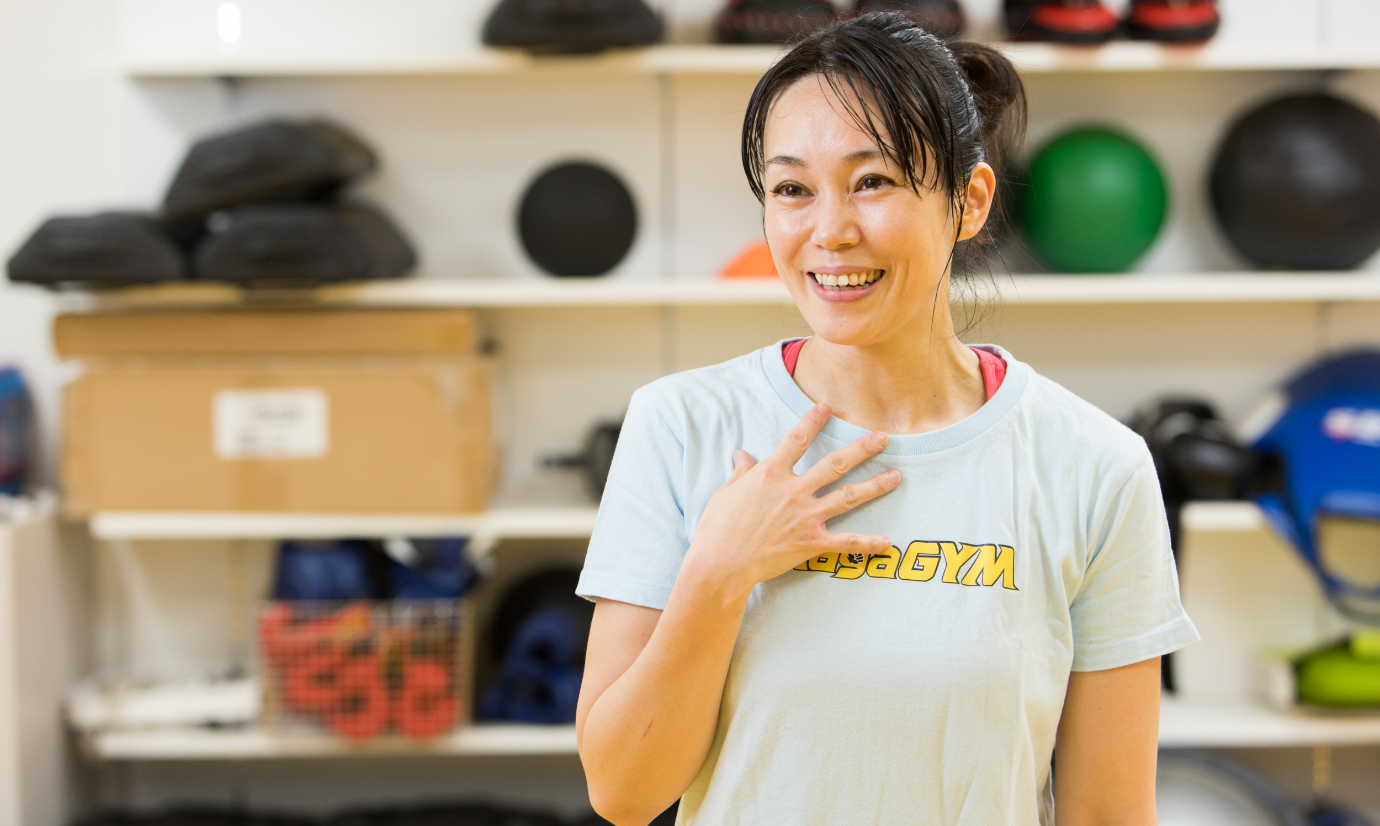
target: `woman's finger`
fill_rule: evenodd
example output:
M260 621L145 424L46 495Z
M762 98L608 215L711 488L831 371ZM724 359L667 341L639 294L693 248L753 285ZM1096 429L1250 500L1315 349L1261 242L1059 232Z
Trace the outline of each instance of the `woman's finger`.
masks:
M881 452L888 443L887 434L880 432L874 432L857 440L841 449L832 452L821 459L808 471L802 476L813 492L839 480L842 476L867 459Z
M733 454L732 458L734 470L729 478L722 487L727 487L732 484L754 467L756 463L752 456L744 450L738 450Z
M789 431L772 454L771 459L783 463L788 469L794 467L799 461L815 438L827 423L831 414L831 408L825 404L818 404L805 414L799 423Z
M829 552L836 552L842 555L862 556L861 562L866 562L868 556L874 554L883 554L890 550L893 544L889 537L883 536L828 532L826 543L822 546Z
M885 494L896 488L900 480L900 473L893 469L877 475L867 480L844 486L824 496L820 499L826 520L836 517Z

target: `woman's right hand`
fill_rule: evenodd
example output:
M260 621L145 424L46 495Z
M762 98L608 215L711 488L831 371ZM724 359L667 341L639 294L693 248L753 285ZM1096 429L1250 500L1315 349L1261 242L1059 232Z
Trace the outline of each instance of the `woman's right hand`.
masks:
M805 473L798 476L793 469L830 418L831 408L821 403L810 410L764 461L757 462L743 449L733 454L734 473L706 504L684 562L743 596L758 583L776 577L812 557L823 553L874 554L887 552L893 544L887 536L831 532L824 523L898 487L900 472L891 469L861 482L845 485L820 498L816 493L886 447L888 440L885 433L873 432L824 457Z

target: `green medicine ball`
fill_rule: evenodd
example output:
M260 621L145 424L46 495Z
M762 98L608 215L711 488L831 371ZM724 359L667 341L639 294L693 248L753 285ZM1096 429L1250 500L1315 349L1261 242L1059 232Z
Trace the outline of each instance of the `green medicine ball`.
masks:
M1065 133L1041 149L1032 160L1022 201L1021 216L1025 236L1035 255L1054 271L1078 273L1124 271L1146 252L1163 226L1167 207L1167 186L1159 168L1144 146L1123 134L1103 129L1086 128Z

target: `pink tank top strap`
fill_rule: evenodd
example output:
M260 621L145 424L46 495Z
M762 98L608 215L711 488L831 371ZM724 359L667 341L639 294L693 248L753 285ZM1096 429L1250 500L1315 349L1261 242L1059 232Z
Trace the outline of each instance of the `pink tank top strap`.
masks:
M978 354L987 401L991 399L999 389L1007 373L1007 363L991 351L974 346L973 349ZM793 377L801 351L808 338L789 340L782 345L782 358L788 373Z

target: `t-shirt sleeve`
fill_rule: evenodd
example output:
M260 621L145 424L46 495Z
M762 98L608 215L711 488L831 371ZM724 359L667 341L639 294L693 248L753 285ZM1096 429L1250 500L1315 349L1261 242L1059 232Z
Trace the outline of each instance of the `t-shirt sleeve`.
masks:
M681 491L684 475L684 446L657 405L655 396L643 388L633 396L621 430L577 590L579 596L614 600L661 610L667 604L685 552L689 545Z
M1074 646L1073 671L1093 671L1114 668L1157 657L1198 641L1199 635L1182 607L1165 512L1154 467L1147 453L1135 472L1097 512L1088 562L1081 584L1070 605Z

